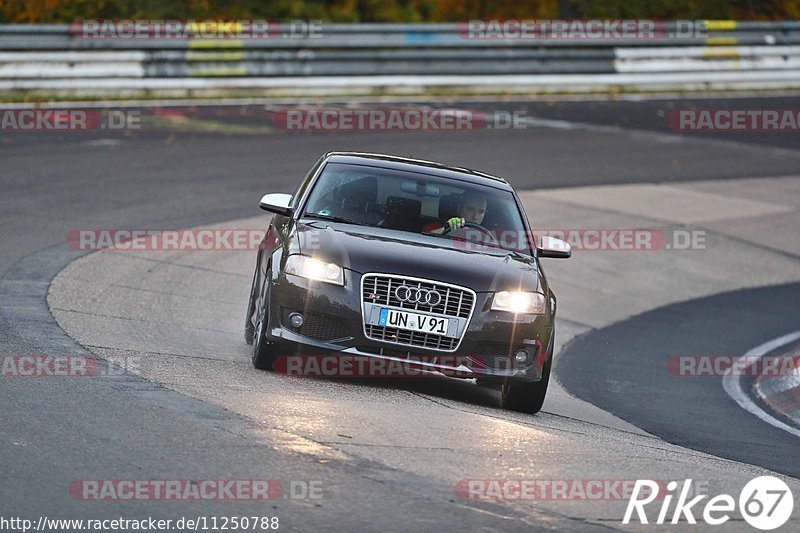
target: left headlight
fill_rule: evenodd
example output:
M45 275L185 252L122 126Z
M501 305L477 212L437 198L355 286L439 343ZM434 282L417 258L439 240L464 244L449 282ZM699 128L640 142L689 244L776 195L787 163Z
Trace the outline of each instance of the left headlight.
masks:
M296 254L288 257L286 267L286 273L292 274L314 280L344 286L344 281L343 270L340 266L333 263L328 263L312 257Z
M494 294L492 302L491 310L511 312L517 314L523 313L542 314L546 313L546 300L543 294L536 292L510 291L501 291Z

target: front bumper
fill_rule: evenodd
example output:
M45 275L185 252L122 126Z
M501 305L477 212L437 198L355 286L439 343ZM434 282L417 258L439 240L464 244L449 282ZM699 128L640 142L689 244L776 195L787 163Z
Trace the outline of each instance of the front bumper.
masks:
M553 333L553 317L549 315L517 315L489 310L489 293L477 293L475 307L458 348L454 353L401 345L370 339L364 334L360 288L361 274L345 269L345 287L280 273L272 280L267 338L279 346L279 355L318 355L341 354L379 359L403 364L453 377L507 380L540 381L545 362L551 354L547 353ZM287 317L296 311L310 320L300 328L292 327ZM516 362L513 355L520 350L525 350L528 356L524 362Z

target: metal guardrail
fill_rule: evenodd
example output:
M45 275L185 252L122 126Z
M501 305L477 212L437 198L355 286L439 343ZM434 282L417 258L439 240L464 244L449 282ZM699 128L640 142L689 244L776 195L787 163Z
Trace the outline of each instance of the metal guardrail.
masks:
M471 39L466 37L464 24L322 24L316 35L306 36L278 35L261 39L245 39L235 42L216 41L220 48L227 47L266 49L303 47L312 49L325 48L351 48L408 47L427 48L450 47L460 48L552 47L616 46L631 45L633 41L622 39L605 39L601 41L548 38L524 39ZM666 21L655 33L656 37L634 41L632 45L641 46L689 45L723 45L800 44L800 21L775 22L723 21L697 21L687 22ZM26 24L0 25L0 50L159 49L188 49L207 46L214 48L213 42L196 39L108 39L82 38L79 25L32 25ZM675 34L675 37L659 37L660 33Z
M137 39L83 38L75 25L0 25L0 92L59 91L59 86L91 93L93 80L99 93L107 93L123 86L135 89L179 88L183 79L185 87L245 87L226 78L251 78L253 87L284 86L277 78L306 79L305 86L314 78L318 86L331 85L342 86L342 82L386 78L378 85L414 78L416 85L439 77L441 85L483 85L488 78L505 76L507 83L516 83L509 75L528 85L555 82L562 87L571 83L594 87L593 81L611 86L647 82L646 74L683 74L675 80L692 80L692 84L710 82L721 72L728 72L728 83L741 79L753 88L761 78L771 87L781 83L788 87L800 86L800 22L760 22L698 21L686 36L664 37L676 33L679 22L666 22L656 37L645 39L582 40L545 38L525 39L469 39L460 24L326 24L319 27L316 35L285 36L251 39Z

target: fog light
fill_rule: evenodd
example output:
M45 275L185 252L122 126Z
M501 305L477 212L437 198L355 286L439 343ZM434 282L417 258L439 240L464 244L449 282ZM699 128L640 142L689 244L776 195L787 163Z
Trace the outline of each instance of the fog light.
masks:
M515 354L515 361L518 363L523 363L527 362L528 357L528 353L523 349L519 349Z
M289 319L290 323L294 328L298 328L302 326L304 322L304 319L301 313L296 312L291 314L290 313Z

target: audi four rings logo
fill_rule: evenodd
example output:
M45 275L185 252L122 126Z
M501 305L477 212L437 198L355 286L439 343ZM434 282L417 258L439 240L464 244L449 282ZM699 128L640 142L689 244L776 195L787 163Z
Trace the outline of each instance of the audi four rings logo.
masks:
M411 303L417 303L433 307L437 305L441 302L441 295L435 289L427 289L415 287L410 287L406 285L401 285L395 289L394 296L402 302Z

